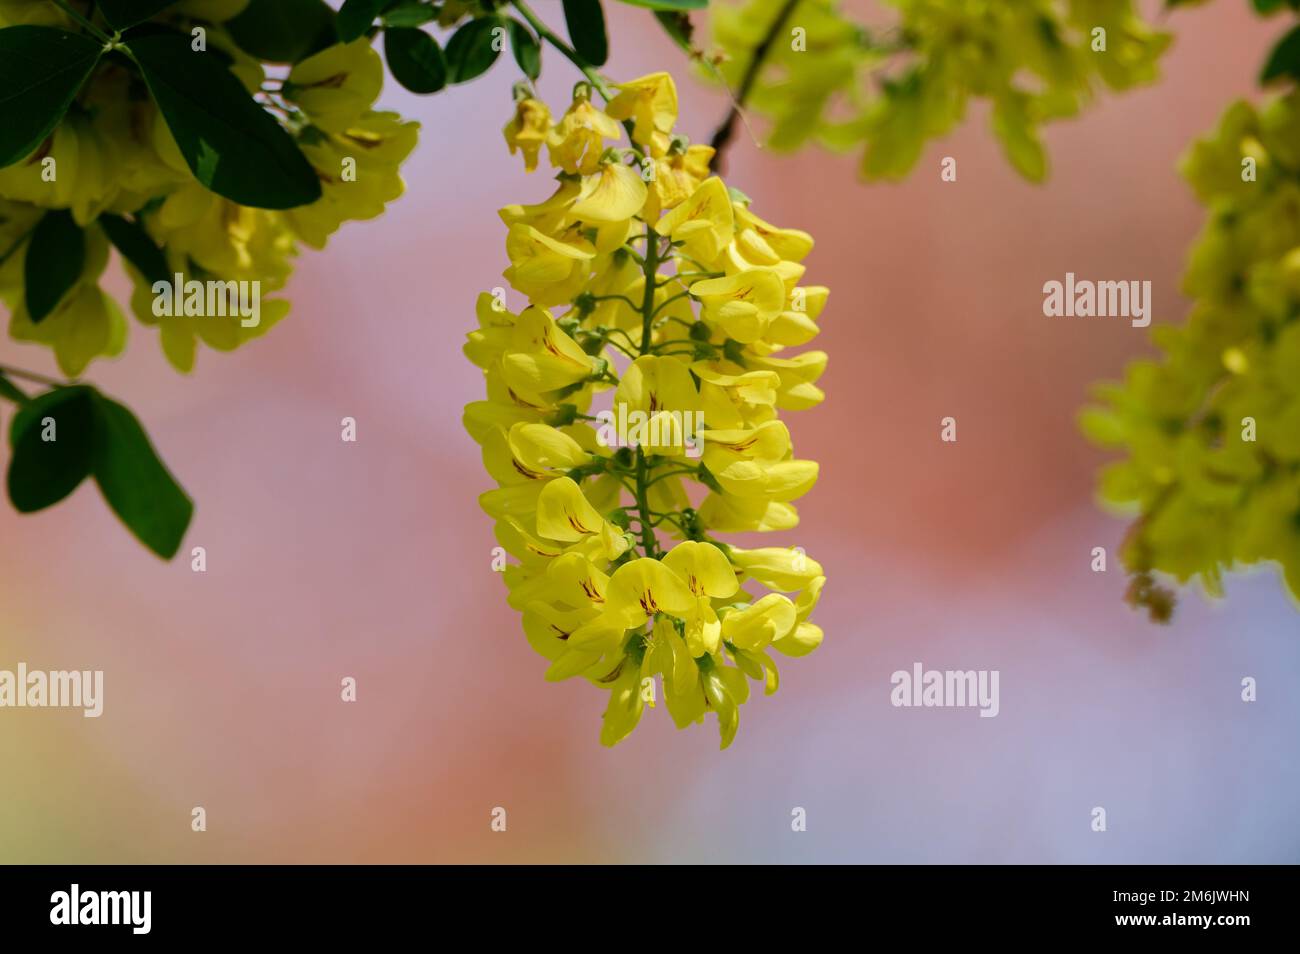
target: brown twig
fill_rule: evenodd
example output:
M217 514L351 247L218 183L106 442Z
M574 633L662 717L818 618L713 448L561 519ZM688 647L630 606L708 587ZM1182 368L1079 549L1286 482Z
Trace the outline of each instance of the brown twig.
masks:
M714 133L710 143L715 152L712 162L713 167L720 171L723 167L723 156L734 135L736 123L742 119L744 106L761 71L764 62L784 24L801 0L786 0L765 36L755 48L726 118Z

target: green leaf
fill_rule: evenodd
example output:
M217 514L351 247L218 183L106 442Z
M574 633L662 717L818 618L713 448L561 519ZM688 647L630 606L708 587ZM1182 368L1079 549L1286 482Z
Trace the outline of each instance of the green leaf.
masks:
M178 0L99 0L99 7L108 23L120 31L149 19L166 8L173 5Z
M0 140L0 168L11 165L31 154L57 126L102 54L102 45L89 37L51 27L24 25L0 29Z
M337 36L340 41L346 43L359 38L368 31L381 11L387 4L389 0L345 0L337 16L336 25Z
M94 476L107 503L138 539L161 558L170 559L176 553L193 514L193 503L160 460L147 435L132 412L122 405L92 391L95 422L95 435L92 465Z
M163 251L155 243L144 228L136 221L109 213L102 213L97 221L116 249L130 264L136 268L150 285L160 281L170 281L172 276Z
M419 29L406 27L392 27L384 32L384 47L387 64L394 78L406 89L417 94L429 94L441 90L447 83L448 68L441 49L433 37Z
M475 78L488 70L495 62L500 52L505 28L504 23L494 15L470 21L458 29L447 42L446 55L449 82L462 83ZM498 28L504 32L497 34Z
M398 27L419 26L437 19L438 15L438 9L428 3L418 2L418 0L408 0L408 2L402 2L383 13L382 20L386 27Z
M1300 80L1300 26L1297 26L1285 35L1273 49L1260 76L1260 83L1264 84L1284 76Z
M674 42L679 48L688 53L693 52L692 40L693 36L693 25L688 15L684 13L679 12L656 10L654 15L664 31Z
M563 0L563 8L567 29L575 50L590 66L603 66L608 57L608 42L603 11L599 0Z
M212 53L192 51L187 39L169 34L135 38L128 43L162 114L188 164L200 183L219 195L246 206L270 209L288 209L310 204L321 197L321 185L315 171L292 138L272 116L251 98L238 79Z
M85 262L85 240L83 231L76 223L68 210L53 210L44 215L33 232L25 260L25 291L28 314L33 324L38 323L50 314L81 277Z
M85 386L58 387L38 396L23 406L14 417L10 430L10 443L13 450L7 474L7 490L13 506L21 513L32 513L57 503L71 494L92 469L94 452L95 412L92 399L93 389Z
M541 48L538 40L527 26L518 20L510 19L508 23L513 55L520 68L529 79L535 81L539 78L541 71Z
M707 8L709 0L622 0L625 4L661 11L675 11L698 10Z
M10 381L8 377L2 372L0 372L0 396L14 403L21 405L27 403L29 399L27 395Z
M321 0L253 0L245 10L224 25L240 48L256 58L276 63L295 63L335 43L337 38L334 11Z

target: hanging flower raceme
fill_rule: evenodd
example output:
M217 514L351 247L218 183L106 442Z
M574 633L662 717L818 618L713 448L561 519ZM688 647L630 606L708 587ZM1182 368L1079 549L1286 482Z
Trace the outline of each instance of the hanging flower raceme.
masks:
M1293 91L1258 108L1241 100L1231 105L1214 134L1196 142L1185 158L1182 171L1211 213L1189 259L1182 290L1194 303L1185 325L1152 328L1160 356L1130 364L1123 382L1098 387L1099 405L1084 413L1084 429L1098 444L1121 449L1127 456L1105 468L1099 490L1105 501L1139 515L1123 543L1122 557L1133 578L1128 599L1162 621L1172 612L1172 594L1156 583L1153 573L1165 573L1184 583L1196 577L1210 594L1221 595L1224 571L1263 562L1276 564L1293 596L1300 598L1300 321L1300 180L1300 93Z
M529 300L521 313L509 311L502 295L482 294L464 353L484 372L487 398L466 406L464 422L497 486L480 496L501 547L514 559L502 574L530 646L548 661L547 680L582 678L609 693L600 740L610 746L626 737L661 698L679 729L715 714L724 748L733 740L752 679L769 695L779 687L775 654L802 656L819 646L823 632L809 620L825 580L821 566L798 548L731 546L717 534L791 529L799 523L795 503L817 480L817 463L798 458L781 412L813 408L824 396L816 384L827 363L823 351L788 352L814 339L828 289L802 284L811 236L765 222L750 209L750 200L708 174L712 151L674 134L678 96L671 76L659 72L615 87L602 110L584 83L557 123L546 105L522 91L504 136L531 172L545 149L559 184L541 203L503 208L509 284Z
M861 173L868 179L902 179L913 169L928 141L947 135L963 119L972 98L989 101L992 130L1012 165L1026 178L1037 182L1047 175L1047 158L1038 130L1046 123L1077 115L1100 88L1121 91L1156 80L1158 59L1170 43L1170 36L1147 25L1133 0L886 0L897 20L887 29L870 29L854 21L842 0L717 0L710 8L710 27L719 65L705 71L706 78L719 75L733 89L744 88L746 74L756 68L747 102L769 121L767 140L772 149L795 150L811 140L845 151L865 144Z
M242 49L224 23L248 6L248 0L187 0L158 13L199 66L207 48L259 107L273 109L289 147L302 152L306 177L320 182L319 199L292 207L255 207L230 200L199 180L178 143L163 109L142 92L142 79L130 64L107 56L95 66L61 121L31 155L0 169L0 300L10 307L9 337L50 346L64 375L78 378L93 360L122 352L130 325L116 302L99 288L111 241L120 250L133 285L129 309L142 324L159 328L161 346L170 364L184 373L194 369L199 343L228 352L265 333L289 312L289 300L278 296L291 274L299 242L319 250L346 221L375 218L405 190L398 169L416 146L419 124L373 108L384 81L383 63L368 38L330 44L295 63L282 80L269 75L264 62ZM27 268L37 224L45 214L67 213L66 230L84 247L82 272L47 313L28 308ZM26 24L75 29L78 22L54 3L0 3L0 28ZM192 287L256 289L257 312L237 315L223 298L218 307L175 306ZM204 34L204 53L190 51L190 30ZM181 276L181 290L163 290ZM49 270L39 260L31 271Z

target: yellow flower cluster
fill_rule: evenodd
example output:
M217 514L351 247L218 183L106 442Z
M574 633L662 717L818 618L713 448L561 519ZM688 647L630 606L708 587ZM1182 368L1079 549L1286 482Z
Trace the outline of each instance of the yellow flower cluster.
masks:
M125 344L128 324L112 298L98 287L108 260L109 242L96 220L104 213L132 215L163 252L170 275L207 282L260 282L261 296L281 290L288 279L299 242L320 249L345 220L373 218L404 191L398 168L416 145L418 124L372 108L381 88L384 66L367 39L331 46L295 65L278 91L284 122L322 181L322 197L309 205L281 212L246 207L210 192L196 181L155 104L138 90L139 81L123 63L104 59L53 134L30 157L0 171L0 298L10 307L10 337L51 346L64 375L76 378L95 357L117 355ZM194 366L198 341L226 352L264 333L290 310L288 300L262 301L259 322L250 327L237 316L155 315L152 284L130 263L126 265L134 285L130 308L142 323L160 328L162 349L175 368L188 373ZM35 324L24 305L25 242L44 209L66 209L85 231L87 252L82 276L53 312ZM264 95L267 78L262 63L243 52L219 24L242 10L248 0L185 0L169 10L179 27L203 20L208 47L221 52L251 95ZM76 28L56 4L6 0L0 3L0 27L24 23Z
M770 146L793 150L812 138L836 149L866 144L862 173L869 179L901 179L913 168L928 140L946 135L962 120L971 97L990 101L992 126L1009 160L1028 180L1042 180L1048 164L1036 130L1043 123L1077 114L1099 84L1118 91L1155 80L1157 59L1169 44L1169 35L1150 30L1128 0L888 0L900 15L894 27L874 35L845 15L838 0L740 0L711 6L713 40L723 57L721 73L732 89L740 89L758 51L764 56L747 100L755 110L771 119Z
M477 329L469 334L465 354L485 372L486 399L468 404L463 420L497 486L480 497L502 549L517 561L503 568L510 606L522 612L527 641L548 661L551 681L580 676L610 693L600 740L612 746L633 731L646 707L656 705L656 675L671 717L680 729L716 714L724 749L733 740L751 677L775 693L779 675L769 651L800 657L820 645L823 632L808 619L824 585L822 567L798 548L729 546L714 534L792 529L799 520L792 502L814 486L818 464L796 457L789 431L777 412L812 408L825 397L816 384L828 358L823 351L788 352L814 339L828 290L802 283L813 239L804 232L774 226L751 212L749 200L708 173L713 151L674 134L678 96L671 76L659 72L616 86L602 110L584 83L558 123L543 103L523 96L504 136L532 170L545 147L559 184L553 195L538 204L504 207L509 284L529 300L518 315L506 308L504 290L479 296Z
M1221 595L1224 570L1264 562L1276 563L1293 596L1300 599L1300 320L1300 94L1294 91L1256 107L1242 100L1231 104L1214 133L1193 144L1182 170L1211 215L1190 254L1182 290L1194 303L1185 325L1152 328L1159 359L1132 362L1122 383L1098 388L1101 405L1084 412L1083 427L1097 443L1123 449L1125 458L1107 466L1099 489L1104 500L1140 514L1125 542L1123 560L1136 577L1129 599L1164 619L1172 609L1171 596L1151 580L1152 571L1166 572L1182 583L1197 577L1211 595Z

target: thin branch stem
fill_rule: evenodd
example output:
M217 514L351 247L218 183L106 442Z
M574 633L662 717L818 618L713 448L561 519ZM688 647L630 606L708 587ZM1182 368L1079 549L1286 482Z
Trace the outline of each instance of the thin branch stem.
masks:
M6 365L0 364L0 373L50 387L65 387L69 382L59 380L34 372Z
M729 113L712 137L711 144L715 151L712 162L715 169L722 169L724 154L734 136L736 123L741 120L745 104L759 76L764 62L784 24L801 0L786 0L766 34L755 49L745 72Z
M589 64L571 47L550 30L524 0L511 0L511 3L537 34L539 38L550 44L574 64L607 103L614 98L614 93L607 82L598 74L593 66ZM639 156L644 156L644 152L633 139L634 123L629 119L622 123L627 133L631 148Z
M529 24L539 37L549 43L576 66L607 102L614 97L604 80L595 71L593 67L586 63L576 51L549 29L524 0L511 0L512 4Z
M639 310L639 305L626 295L618 294L594 296L590 299L595 302L599 302L615 300L621 300L634 310Z
M667 478L687 474L696 474L698 469L687 467L660 473L648 481L647 487Z
M634 361L639 356L628 348L623 346L606 336L603 340L604 344L617 350Z
M652 318L657 315L664 308L673 302L685 297L689 297L690 291L683 291L683 292L673 295L666 299L657 306L652 314Z

